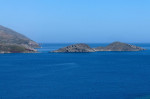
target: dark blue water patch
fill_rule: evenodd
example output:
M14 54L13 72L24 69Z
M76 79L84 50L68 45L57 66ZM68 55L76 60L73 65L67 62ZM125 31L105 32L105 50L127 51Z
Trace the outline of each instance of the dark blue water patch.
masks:
M133 52L107 52L85 53L44 53L22 54L0 54L0 99L136 99L136 97L145 97L150 95L150 53L148 49L147 51ZM46 45L46 49L54 47L55 46L50 45Z

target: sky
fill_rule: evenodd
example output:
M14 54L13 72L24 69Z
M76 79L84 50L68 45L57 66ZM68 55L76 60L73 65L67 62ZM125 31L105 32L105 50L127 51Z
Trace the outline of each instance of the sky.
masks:
M103 43L116 41L138 43L150 43L150 0L0 0L0 25L2 25L12 29L28 37L37 42L42 43Z

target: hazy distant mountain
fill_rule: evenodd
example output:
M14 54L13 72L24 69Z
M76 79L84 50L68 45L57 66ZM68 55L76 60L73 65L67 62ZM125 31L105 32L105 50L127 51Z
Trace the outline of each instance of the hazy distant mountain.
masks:
M19 33L15 32L15 31L0 25L0 44L4 44L2 43L6 44L4 43L11 44L17 44L28 45L30 47L36 48L40 46L35 42L31 40L25 36Z
M16 32L15 31L0 25L0 53L30 53L35 52L37 51L33 48L38 48L39 46L39 44L31 40L25 36Z

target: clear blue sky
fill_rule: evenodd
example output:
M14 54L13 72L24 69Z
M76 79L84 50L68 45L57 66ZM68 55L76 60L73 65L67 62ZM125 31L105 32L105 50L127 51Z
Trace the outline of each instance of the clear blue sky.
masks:
M150 43L150 0L0 0L0 24L7 27L11 28L20 33L21 33L38 42L60 43L77 42L99 43L104 42L120 41L125 42L145 42Z

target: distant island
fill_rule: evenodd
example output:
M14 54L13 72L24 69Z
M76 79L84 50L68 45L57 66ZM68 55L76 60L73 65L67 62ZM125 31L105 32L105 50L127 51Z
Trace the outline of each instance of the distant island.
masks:
M141 51L146 49L132 45L120 42L114 42L105 47L102 47L92 48L86 44L80 43L82 44L76 44L72 45L62 48L61 48L57 50L52 51L50 52L59 53L65 52L63 53L67 53L71 52L69 53L74 52L92 52L107 51Z
M124 43L120 42L114 42L105 47L99 47L93 49L96 51L140 51L145 50L145 49L137 46Z
M31 40L25 36L19 33L15 32L15 31L0 25L0 53L31 53L38 52L33 48L39 48L39 44Z
M95 50L87 45L88 44L84 44L80 43L82 44L76 44L72 45L62 48L59 49L57 50L51 52L95 52Z

